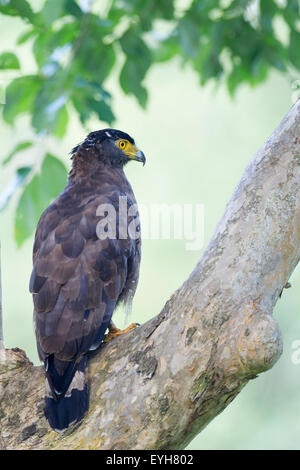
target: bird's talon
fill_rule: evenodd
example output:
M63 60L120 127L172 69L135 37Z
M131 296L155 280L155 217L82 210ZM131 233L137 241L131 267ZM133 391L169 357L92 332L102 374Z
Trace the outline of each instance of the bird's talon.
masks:
M112 339L114 339L114 338L122 335L139 326L141 325L137 323L132 323L132 324L127 327L127 328L123 330L119 329L113 325L113 324L109 326L109 333L106 335L105 336L103 342L107 343L108 342Z

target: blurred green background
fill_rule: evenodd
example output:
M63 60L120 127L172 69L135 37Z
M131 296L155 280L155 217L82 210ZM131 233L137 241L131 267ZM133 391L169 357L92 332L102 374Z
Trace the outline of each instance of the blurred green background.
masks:
M200 89L197 74L188 68L182 69L177 58L167 63L154 65L149 72L145 81L149 96L147 108L143 110L136 102L121 91L117 75L113 73L106 82L106 88L114 97L115 127L131 134L147 157L147 165L143 168L139 165L128 165L126 171L139 203L150 204L163 202L168 204L203 203L205 210L205 245L201 251L185 251L185 240L144 240L140 280L129 321L144 322L159 312L174 290L182 284L201 256L248 161L269 136L289 109L295 97L289 81L277 72L272 72L266 82L253 90L244 85L239 88L234 99L229 97L225 84L210 84ZM300 268L291 277L292 289L285 290L273 313L283 332L284 350L279 362L270 370L249 383L232 404L189 444L188 449L300 449L300 366L292 363L292 343L300 338ZM4 324L4 339L6 348L17 347L24 349L32 361L38 364L32 317L32 300L28 290L31 268L32 236L18 250L14 237L14 222L17 199L15 197L0 215L0 227ZM76 115L72 113L66 137L62 140L40 135L34 151L38 159L46 147L56 156L61 156L66 166L70 168L69 152L73 146L85 138L86 133ZM38 140L31 129L28 116L20 116L11 128L1 119L0 135L1 141L1 160L20 140ZM22 28L21 20L1 17L1 50L6 50ZM33 149L29 149L16 156L11 166L0 168L0 189L4 188L18 166L31 161ZM24 47L21 59L23 67L29 71L32 66L32 58L29 48ZM100 129L108 125L95 118L89 121L89 130ZM124 312L116 312L117 324L123 328Z

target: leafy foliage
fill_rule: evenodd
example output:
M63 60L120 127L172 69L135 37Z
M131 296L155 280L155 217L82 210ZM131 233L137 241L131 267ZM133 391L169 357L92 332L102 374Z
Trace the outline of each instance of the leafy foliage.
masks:
M17 69L21 68L20 67L19 61L15 54L8 52L7 52L0 55L0 70Z
M70 113L77 113L83 125L87 124L92 115L112 125L115 118L112 106L112 98L105 87L106 80L114 70L119 72L119 82L124 93L134 96L142 107L146 107L148 94L144 81L150 68L153 64L179 58L194 69L199 76L200 85L204 85L209 81L225 81L230 94L234 95L239 86L244 83L254 86L265 80L270 70L275 69L287 74L290 70L298 73L300 68L299 0L261 0L256 2L249 0L191 0L183 10L175 0L119 0L91 2L90 11L82 6L84 2L72 0L45 0L36 12L27 0L0 0L0 14L21 18L28 29L19 36L13 53L8 51L0 54L0 70L21 69L17 48L26 44L32 49L37 68L33 74L16 77L8 86L6 92L6 103L3 108L3 119L12 126L19 115L26 113L30 115L33 129L39 135L51 135L62 139L67 131ZM34 221L41 207L29 208L37 194L43 173L31 179L20 201L29 215L31 210ZM20 212L17 217L17 234L25 233L29 236L33 227L21 223ZM287 37L281 40L277 30L278 19L286 25ZM16 235L19 242L25 238L20 235ZM101 3L103 14L97 13ZM23 150L17 146L12 153ZM22 183L27 184L26 177Z
M25 150L32 146L32 142L28 141L23 141L25 142L21 142L14 147L14 148L4 160L3 159L2 165L5 165L11 161L11 160L15 155L23 150Z
M16 212L15 227L15 238L18 245L19 246L32 234L43 211L52 201L63 188L66 183L66 170L63 164L58 159L48 153L43 162L40 174L36 174L25 187L19 200Z

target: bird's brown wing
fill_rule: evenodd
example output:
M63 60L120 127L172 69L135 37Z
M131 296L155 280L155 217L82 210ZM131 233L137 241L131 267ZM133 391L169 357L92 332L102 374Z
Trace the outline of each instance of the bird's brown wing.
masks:
M73 359L88 351L93 344L102 339L118 300L126 297L127 286L135 289L129 279L137 280L140 253L139 245L135 240L128 238L123 240L111 239L100 240L96 234L96 226L100 219L96 214L98 205L107 201L100 196L89 203L83 202L68 213L61 209L60 199L52 204L42 216L37 229L34 250L34 265L29 288L33 294L35 313L35 323L39 354L42 360L50 354L63 361Z

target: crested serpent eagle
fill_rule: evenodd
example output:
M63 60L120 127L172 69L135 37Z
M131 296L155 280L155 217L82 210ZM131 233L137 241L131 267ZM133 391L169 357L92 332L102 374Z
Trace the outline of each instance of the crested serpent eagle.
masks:
M45 415L52 429L60 431L80 421L88 408L87 361L89 351L96 349L104 340L107 327L110 332L108 336L113 337L123 332L116 329L111 320L114 310L120 301L130 302L134 295L138 281L141 253L141 245L138 212L130 209L136 207L135 197L124 172L124 167L131 159L145 163L145 156L136 146L134 140L127 134L118 130L105 129L90 133L85 141L72 150L72 167L66 187L42 215L37 226L33 254L33 269L30 282L30 290L33 294L35 331L39 356L44 363L46 379L45 406ZM114 232L113 219L108 218L109 208L113 208L116 225ZM136 224L135 236L129 235L129 228L132 223ZM126 218L120 210L120 199L126 206ZM99 233L99 222L103 230Z

